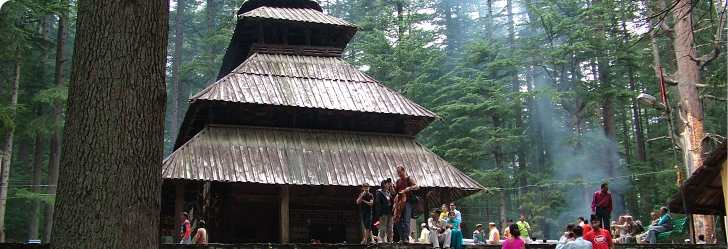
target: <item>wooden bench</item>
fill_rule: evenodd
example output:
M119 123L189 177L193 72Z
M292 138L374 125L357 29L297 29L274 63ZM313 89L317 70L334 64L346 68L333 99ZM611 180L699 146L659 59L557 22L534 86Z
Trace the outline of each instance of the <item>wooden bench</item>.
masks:
M658 243L683 243L683 239L685 238L686 230L688 229L685 229L688 224L686 224L686 218L679 219L672 219L673 227L672 231L668 231L660 233L657 236ZM649 226L645 226L645 231L649 231Z

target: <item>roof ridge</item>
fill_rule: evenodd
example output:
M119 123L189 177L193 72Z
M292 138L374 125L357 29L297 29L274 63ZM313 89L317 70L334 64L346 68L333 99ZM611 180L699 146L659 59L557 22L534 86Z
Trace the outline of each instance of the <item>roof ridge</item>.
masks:
M315 9L307 8L278 7L268 6L261 6L254 9L238 15L238 19L247 18L257 18L281 20L299 21L302 22L327 24L343 26L359 27L355 24L347 21L341 18L336 17ZM282 13L272 13L277 10L281 10ZM298 12L303 12L303 15Z

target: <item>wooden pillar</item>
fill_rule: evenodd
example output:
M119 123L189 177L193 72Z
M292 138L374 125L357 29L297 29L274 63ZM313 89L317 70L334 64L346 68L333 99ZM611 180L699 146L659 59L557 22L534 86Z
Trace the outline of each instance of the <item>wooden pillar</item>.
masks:
M289 209L289 186L285 185L281 186L280 195L280 238L281 244L289 243L290 234Z
M182 222L181 213L184 212L184 208L185 202L184 198L185 190L185 182L181 181L174 181L175 187L175 212L174 216L175 218L175 227L178 228L173 230L173 236L174 240L173 243L179 243L181 240L181 236L180 232L181 232L179 228Z

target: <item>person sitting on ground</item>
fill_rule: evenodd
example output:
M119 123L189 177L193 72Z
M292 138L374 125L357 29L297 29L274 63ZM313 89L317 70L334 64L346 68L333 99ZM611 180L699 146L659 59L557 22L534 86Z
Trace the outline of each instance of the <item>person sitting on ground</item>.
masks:
M448 219L446 220L447 226L451 231L451 247L455 249L461 249L463 240L463 237L460 225L461 221L456 218L456 213L451 210L452 211L448 213Z
M496 244L500 244L500 234L497 228L496 227L494 222L490 222L489 225L490 232L489 233L489 237L488 244L494 245Z
M641 226L634 222L632 216L625 216L626 228L626 232L627 232L621 239L620 243L632 243L639 234L644 230Z
M519 237L521 237L520 230L517 224L512 224L508 226L509 233L509 237L503 241L502 245L502 249L525 249L525 242Z
M620 240L623 234L626 234L626 228L625 217L623 216L619 216L617 221L612 221L610 227L610 232L612 235L613 239L615 239L615 242Z
M672 219L668 211L667 207L660 207L660 213L662 217L656 226L650 226L647 232L647 234L644 240L648 243L653 244L657 243L657 235L662 232L671 231L673 227L672 223Z
M430 239L429 238L430 232L428 228L426 223L422 223L421 226L421 232L418 242L424 244L428 244L430 243Z
M430 231L430 244L432 242L433 248L440 249L440 242L442 242L442 248L446 249L450 248L451 242L451 231L445 227L448 225L445 221L439 218L440 216L441 210L437 209L433 209L431 212L431 218L428 219L428 228Z
M562 248L565 249L592 249L593 247L592 243L586 240L582 237L583 233L583 228L580 226L575 226L572 230L573 235L575 238L573 242L569 243L568 243Z
M483 230L482 225L483 224L476 224L476 229L473 233L473 240L474 244L482 244L486 242L485 237L486 232Z
M449 208L447 204L442 204L441 208L440 219L446 220L448 216L449 210Z
M569 223L566 228L566 230L562 236L560 238L557 244L556 249L562 249L566 244L575 240L575 238L573 234L573 228L577 226L573 223Z

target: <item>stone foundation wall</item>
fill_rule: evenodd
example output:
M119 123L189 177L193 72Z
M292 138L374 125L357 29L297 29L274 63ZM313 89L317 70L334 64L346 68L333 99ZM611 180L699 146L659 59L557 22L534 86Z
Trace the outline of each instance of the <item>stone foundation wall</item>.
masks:
M278 244L257 243L253 244L224 244L196 245L162 244L158 249L260 249L432 249L431 245L423 244L411 244L407 245L397 244L380 244L370 245L348 244ZM681 244L615 244L615 249L725 249L726 245L703 245ZM31 244L9 243L0 243L0 249L50 249L50 244ZM555 249L556 244L532 244L526 245L526 249ZM497 245L468 245L465 249L499 249L503 246Z

